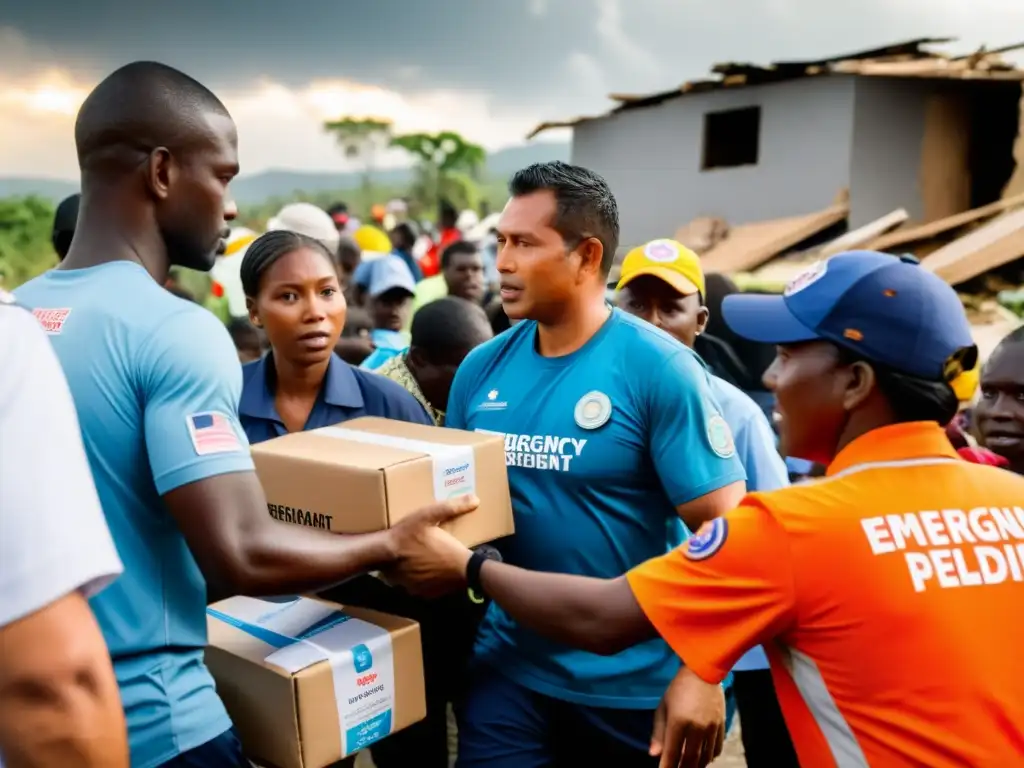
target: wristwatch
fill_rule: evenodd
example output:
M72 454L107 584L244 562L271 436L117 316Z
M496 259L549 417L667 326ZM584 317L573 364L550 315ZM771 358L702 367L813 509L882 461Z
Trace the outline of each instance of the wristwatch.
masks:
M474 549L466 567L466 578L470 600L477 605L486 602L486 596L480 580L480 573L483 565L487 560L502 561L502 556L497 549L489 545L484 545Z

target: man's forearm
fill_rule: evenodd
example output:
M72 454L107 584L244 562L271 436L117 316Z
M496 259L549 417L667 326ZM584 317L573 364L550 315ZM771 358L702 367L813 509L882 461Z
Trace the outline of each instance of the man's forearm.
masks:
M378 569L392 562L395 556L388 531L351 535L339 535L297 525L274 521L258 535L247 541L245 548L239 555L231 582L234 592L254 596L322 591L355 576Z
M7 768L127 768L129 761L124 715L117 685L105 644L85 599L76 592L0 631L0 749Z
M538 634L572 647L604 655L610 655L655 637L656 633L634 597L625 577L608 580L561 574L535 572L488 560L481 568L480 580L485 592L515 620Z

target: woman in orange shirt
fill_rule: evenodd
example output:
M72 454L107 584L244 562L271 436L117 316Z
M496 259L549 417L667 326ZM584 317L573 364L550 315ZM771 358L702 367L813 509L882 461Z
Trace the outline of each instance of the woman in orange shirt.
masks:
M686 663L665 697L672 728L654 738L664 766L707 764L720 746L714 731L717 712L693 712L690 698L708 707L708 687L721 681L742 653L756 644L765 646L785 717L801 763L812 768L990 768L1024 764L1024 623L1018 612L1024 597L1024 477L960 460L940 426L949 422L959 405L949 382L977 360L968 324L955 291L911 259L870 252L851 252L820 263L789 285L783 296L732 296L723 305L725 319L740 335L779 346L764 381L776 395L786 453L828 465L826 478L776 491L749 494L737 509L708 523L682 547L611 581L531 572L474 557L439 528L423 531L420 550L402 563L403 577L420 590L467 582L532 630L571 646L611 654L660 634Z

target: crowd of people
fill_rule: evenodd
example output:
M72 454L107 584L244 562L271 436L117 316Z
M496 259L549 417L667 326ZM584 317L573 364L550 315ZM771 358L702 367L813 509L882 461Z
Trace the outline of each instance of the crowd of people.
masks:
M742 294L726 276L703 274L699 257L679 242L661 238L629 250L619 264L618 208L612 189L589 169L558 162L533 165L512 175L508 202L494 226L472 235L449 206L429 246L398 208L371 212L380 234L371 246L346 206L288 205L259 234L234 232L229 184L239 170L234 122L214 94L186 74L142 61L116 70L91 92L75 121L82 194L58 209L53 238L61 264L0 301L0 551L0 760L11 766L237 768L250 765L205 664L206 605L224 596L306 594L413 618L422 626L427 719L371 746L376 767L449 766L453 725L460 768L705 766L717 756L737 710L749 768L903 766L992 768L1024 764L1024 626L1013 617L1024 589L1024 332L1011 333L982 366L957 294L910 257L855 251L816 264L778 295ZM251 444L368 415L503 436L517 533L487 549L467 550L440 527L478 504L472 496L432 503L386 531L340 536L271 518L248 451ZM227 326L174 285L172 268L209 269L231 257L244 303Z

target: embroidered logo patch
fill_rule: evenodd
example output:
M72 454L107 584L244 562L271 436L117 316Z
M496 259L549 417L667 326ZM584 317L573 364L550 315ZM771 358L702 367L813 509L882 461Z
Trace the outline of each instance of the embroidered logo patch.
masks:
M788 297L805 289L822 278L826 274L827 268L827 261L823 260L813 264L787 284L784 290L784 296Z
M612 411L612 405L607 395L602 392L594 390L584 395L577 403L574 410L574 418L579 427L588 430L597 429L609 421Z
M651 242L645 247L644 254L649 260L659 263L670 263L676 261L680 255L677 247L670 242L663 240L656 240Z
M694 561L700 561L709 558L722 548L726 540L728 531L728 522L723 518L717 518L704 524L686 543L684 553L687 558Z
M706 429L708 441L715 454L723 458L731 458L735 453L735 445L731 430L725 419L720 414L715 414L707 420Z

